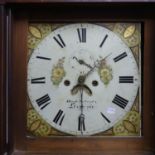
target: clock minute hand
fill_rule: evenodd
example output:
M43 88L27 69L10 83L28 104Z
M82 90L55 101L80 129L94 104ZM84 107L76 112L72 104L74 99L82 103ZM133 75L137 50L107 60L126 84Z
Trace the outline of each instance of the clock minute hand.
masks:
M102 60L106 60L112 53L109 53L109 54L102 59Z
M86 61L79 59L78 58L74 56L73 59L77 59L75 60L80 64L82 64L90 68L90 70L84 75L83 76L83 84L86 78L87 77L88 77L90 73L94 71L94 69L99 67L100 66L100 62L97 66L96 63L95 63L93 67L90 65L84 62ZM112 53L109 54L102 59L101 61L105 61Z
M96 67L96 63L84 76L85 79L92 73L97 66Z
M89 76L91 72L93 72L95 68L99 68L100 64L101 63L96 64L95 62L93 67L91 67L91 69L84 75L86 80L86 76L87 78ZM101 61L105 61L112 53L109 54L102 59Z
M109 54L103 58L98 62L99 67L103 61L105 64L105 60L113 53L111 53Z
M95 68L97 68L101 65L101 61L105 61L112 53L111 53L106 56L101 60L100 61L97 65L95 62L93 67L91 66L90 65L90 70L84 75L79 76L78 80L78 84L74 86L72 90L71 91L72 95L77 94L78 90L83 87L83 88L87 93L90 97L92 94L92 92L89 87L84 84L85 81L88 76L93 72ZM80 61L76 58L78 57L72 57L75 59L79 62Z

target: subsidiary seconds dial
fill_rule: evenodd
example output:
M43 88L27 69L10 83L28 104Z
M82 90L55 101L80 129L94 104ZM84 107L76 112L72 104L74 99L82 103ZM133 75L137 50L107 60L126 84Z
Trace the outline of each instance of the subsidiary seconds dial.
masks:
M81 24L70 24L57 29L52 32L40 42L40 44L36 47L31 56L28 63L28 76L27 89L30 100L34 108L46 122L59 131L67 133L71 135L92 135L109 129L115 125L119 121L120 121L131 108L135 100L140 82L139 79L139 73L136 61L129 47L113 32L99 25L83 23Z

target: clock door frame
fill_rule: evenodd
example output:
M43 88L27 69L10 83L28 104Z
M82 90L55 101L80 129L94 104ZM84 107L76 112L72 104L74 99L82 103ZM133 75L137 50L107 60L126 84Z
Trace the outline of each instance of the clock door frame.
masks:
M106 3L102 2L97 4L91 3L85 3L81 2L73 3L58 2L60 3L16 4L12 4L8 5L9 41L8 40L9 49L9 73L9 87L8 94L10 95L8 99L9 105L9 150L10 154L17 155L33 154L48 155L55 154L53 155L62 154L89 154L98 155L103 154L109 155L114 154L135 155L141 155L145 154L152 155L155 150L155 129L154 120L155 108L153 94L152 90L154 85L153 77L154 78L153 68L154 62L153 57L155 56L154 52L155 48L154 45L155 35L155 20L151 17L153 12L155 14L155 5L147 5L144 3L121 3ZM126 138L99 138L95 137L85 138L68 137L52 138L26 137L26 110L27 92L26 88L27 84L27 40L28 22L51 22L55 23L86 22L129 22L133 21L142 22L144 25L144 43L142 48L144 48L142 57L143 65L143 79L142 83L143 87L142 91L143 109L143 136L139 138L134 137ZM150 11L145 10L146 6Z
M6 128L6 84L5 86L6 82L6 51L5 44L6 46L5 37L5 10L3 6L4 5L0 5L0 37L0 77L1 75L0 80L0 154L4 154L2 153L6 152L7 147Z

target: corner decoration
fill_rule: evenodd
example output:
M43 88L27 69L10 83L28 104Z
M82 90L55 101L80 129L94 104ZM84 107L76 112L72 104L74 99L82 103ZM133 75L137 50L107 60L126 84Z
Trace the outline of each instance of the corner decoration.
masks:
M79 39L80 44L78 45L79 49L78 53L73 47L74 52L66 53L70 56L67 60L63 53L61 56L56 50L54 58L48 55L39 55L40 53L35 54L34 51L39 51L39 45L44 43L42 41L53 32L68 24L42 24L30 23L28 31L28 49L29 47L28 56L30 60L36 58L44 60L52 60L54 61L50 68L49 79L46 78L46 75L37 77L32 73L30 72L31 68L29 66L28 77L28 81L34 84L43 84L46 82L49 82L47 90L51 91L50 88L58 94L59 98L57 104L62 104L60 100L65 100L61 94L65 93L65 91L71 90L72 95L71 100L67 100L65 104L68 104L68 109L75 109L76 114L81 107L77 104L82 101L73 98L79 94L89 97L86 98L93 98L89 102L84 99L83 102L85 108L87 108L88 116L90 112L91 114L91 109L95 109L97 102L95 98L91 97L95 94L95 87L104 87L105 91L109 89L116 79L116 75L115 68L108 62L108 57L111 57L112 52L105 56L99 55L98 57L89 55L89 51L86 46L86 50L82 47L84 42L86 42L86 31L85 26L89 28L94 26L88 24L84 24L79 28L80 24L75 26ZM49 94L44 94L43 96L40 92L40 98L36 99L36 103L38 104L40 109L36 110L36 105L32 104L32 100L29 95L28 95L27 100L27 130L29 135L38 136L48 137L57 136L62 136L81 135L89 135L89 131L87 132L87 128L83 121L85 117L82 111L79 117L77 125L77 133L70 131L65 132L61 127L63 121L66 117L65 112L61 109L61 105L59 105L60 109L56 109L55 108L56 112L52 120L56 125L51 125L48 117L42 115L40 111L46 107L52 102L56 102L55 100L51 101ZM123 117L120 119L121 116L117 116L119 121L114 121L113 125L102 131L102 129L98 131L100 132L90 131L90 133L95 133L90 135L95 136L141 136L141 118L140 87L135 96L134 102L127 111L125 115L122 113ZM123 47L128 46L132 53L134 57L136 63L140 71L141 34L141 23L99 23L97 24L105 28L110 31L120 38L126 45L121 46ZM121 83L132 83L133 81L139 83L138 77L130 75L119 75L118 81ZM65 48L67 43L62 38L60 34L56 35L55 33L56 37L53 37L60 48ZM112 102L118 105L118 99L122 104L124 110L126 108L124 104L127 104L127 99L123 98L123 97L116 94L115 98L113 98ZM105 119L107 127L112 121L103 114L103 112L99 112L103 119ZM112 61L116 62L120 59L126 56L125 52L120 55L114 57ZM90 73L94 78L93 82L88 76L88 82L90 86L86 85L85 82L86 78ZM46 70L46 65L44 66L40 65L41 69L37 71L38 75L41 70ZM78 71L80 75L72 75L73 69ZM111 107L108 108L109 112L113 113L116 110ZM107 38L107 35L102 41L100 45L102 47ZM45 51L47 47L49 42L47 41L43 47ZM44 89L44 84L42 86L34 89L36 92L40 88ZM30 94L32 90L30 86L28 86L28 94ZM117 89L126 89L122 86ZM94 113L94 117L98 117L96 113ZM33 61L29 61L28 63L33 64ZM73 84L73 83L77 81L79 82L77 84ZM66 28L59 30L60 33L62 31ZM71 68L67 70L67 65ZM63 90L59 91L59 88L63 88ZM71 80L73 76L77 77ZM64 90L64 84L67 87ZM108 98L105 102L109 102ZM72 26L71 29L75 29ZM83 49L85 52L83 54ZM86 59L81 59L84 57ZM70 87L73 85L73 88ZM69 31L66 27L67 31ZM56 47L54 50L58 48ZM94 74L94 70L96 71Z

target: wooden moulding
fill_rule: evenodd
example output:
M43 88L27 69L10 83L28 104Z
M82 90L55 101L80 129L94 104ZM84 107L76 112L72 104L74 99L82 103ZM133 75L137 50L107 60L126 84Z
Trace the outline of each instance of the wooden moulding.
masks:
M3 6L0 6L0 24L1 22L0 27L0 154L4 153L6 150L6 106L5 108L6 102L6 71L5 67L6 63L5 58L6 54L5 47L5 10Z
M148 12L149 6L140 5L136 13L137 7L120 4L120 6L113 4L108 4L109 8L105 5L96 5L84 8L82 4L74 5L74 10L71 5L66 5L62 2L60 6L56 5L44 6L44 8L35 6L33 5L32 9L29 7L10 6L8 8L12 13L12 22L12 26L9 33L13 35L11 36L10 61L10 74L9 72L10 80L10 87L9 94L10 94L9 103L9 153L15 155L23 155L27 154L32 155L55 155L60 154L75 155L79 154L84 155L86 154L99 155L103 154L108 155L153 155L155 150L155 114L154 93L153 89L155 85L154 80L154 71L155 61L153 60L155 56L155 47L154 43L155 37L155 21L152 17L153 13L155 13L155 5L151 6ZM27 81L27 51L28 53L27 44L27 34L28 24L30 21L41 22L85 22L124 21L129 22L134 21L143 22L144 26L143 63L143 94L143 136L140 138L76 138L64 138L66 137L58 138L26 138L26 107L27 87L26 89ZM154 12L152 9L154 6Z

